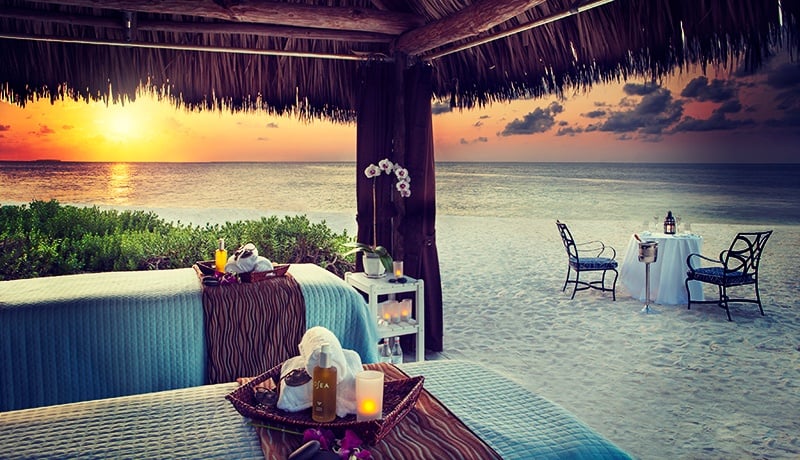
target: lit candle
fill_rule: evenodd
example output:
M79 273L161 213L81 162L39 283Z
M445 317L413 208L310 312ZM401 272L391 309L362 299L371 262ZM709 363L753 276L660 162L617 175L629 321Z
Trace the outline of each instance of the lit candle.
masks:
M398 279L403 278L404 274L403 273L403 261L393 261L393 270L395 279Z
M392 314L394 307L393 305L396 301L388 300L381 303L380 306L379 316L386 322L391 322Z
M359 421L382 419L383 403L384 373L377 371L369 370L360 372L356 376L356 386L357 420Z
M401 301L400 312L400 317L401 321L408 321L410 317L412 306L412 299L404 299Z
M399 323L401 314L401 302L397 301L390 301L389 307L391 320L392 323Z

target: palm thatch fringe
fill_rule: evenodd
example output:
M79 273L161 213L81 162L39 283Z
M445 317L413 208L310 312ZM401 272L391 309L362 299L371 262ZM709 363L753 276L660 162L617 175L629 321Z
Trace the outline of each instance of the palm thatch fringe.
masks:
M0 35L34 38L54 37L91 42L114 42L117 46L0 38L0 98L22 106L37 99L103 100L112 103L126 103L145 90L191 110L259 111L346 123L355 122L359 61L317 58L313 56L394 56L394 45L405 35L395 32L418 18L429 24L458 14L474 3L469 0L380 0L311 0L275 3L319 12L368 10L371 20L402 18L393 34L365 30L321 29L309 34L309 27L279 24L240 22L189 14L174 14L181 0L172 0L170 13L131 12L74 5L100 4L86 0L52 0L40 3L11 0L0 0ZM778 48L788 48L795 57L799 44L800 0L617 0L577 14L566 14L584 2L550 0L481 32L454 31L452 40L436 40L446 44L407 58L411 64L426 59L433 67L432 97L450 101L454 108L467 108L516 99L562 94L567 90L586 90L599 83L637 78L658 79L691 66L755 69ZM244 54L203 51L202 47L242 50ZM247 1L217 3L241 5L238 12L246 11ZM124 43L145 44L156 48L124 47ZM528 28L557 15L560 20ZM261 55L265 49L289 55ZM137 29L138 23L152 25ZM124 0L111 3L131 4Z

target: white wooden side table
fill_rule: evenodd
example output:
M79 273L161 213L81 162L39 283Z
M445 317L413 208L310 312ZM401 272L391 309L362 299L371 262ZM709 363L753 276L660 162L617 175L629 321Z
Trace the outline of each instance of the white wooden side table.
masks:
M367 295L369 309L373 319L378 322L378 310L379 296L385 296L389 298L394 298L395 294L410 292L415 292L414 314L411 316L412 322L403 321L386 325L378 323L378 333L379 339L398 336L416 334L416 360L421 362L425 360L424 297L424 280L405 276L406 283L390 282L391 275L387 274L380 278L369 278L362 272L346 272L345 281L350 285Z

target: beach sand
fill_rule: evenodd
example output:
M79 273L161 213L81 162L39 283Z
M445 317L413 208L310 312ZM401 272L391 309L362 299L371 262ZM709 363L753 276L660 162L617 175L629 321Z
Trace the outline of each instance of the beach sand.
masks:
M761 316L756 305L736 304L732 307L733 322L728 322L724 310L712 305L684 306L652 305L659 314L641 314L642 303L630 297L619 282L616 301L596 291L578 292L574 300L561 290L566 272L566 256L554 220L439 216L437 223L437 243L440 257L444 306L444 352L431 358L460 358L478 361L514 379L533 392L559 404L631 454L641 459L687 459L800 458L800 280L796 263L800 242L800 227L692 223L692 231L703 236L703 254L714 257L729 246L737 231L775 230L766 247L760 270L761 294L766 316ZM585 220L567 222L577 242L599 239L616 248L620 264L632 233L647 230L644 222ZM164 219L204 225L210 215L218 221L260 218L264 212L155 209ZM347 214L307 214L312 221L324 220L335 230L355 235L355 219ZM706 288L707 299L717 294L713 288Z
M440 253L444 303L444 356L474 359L502 372L534 392L564 406L589 425L638 458L730 459L735 458L800 458L800 312L797 299L799 285L795 254L800 247L800 227L778 226L765 249L760 270L760 289L766 317L761 316L756 305L735 304L732 310L733 322L728 322L724 310L713 305L681 306L651 305L660 313L651 315L641 314L642 303L630 297L619 282L616 301L597 291L581 291L570 301L571 290L561 291L566 273L566 255L553 220L464 218L444 216L438 220L437 242ZM643 222L591 221L567 221L577 242L599 239L615 247L621 264L631 234L645 230ZM769 229L762 226L692 224L692 231L703 236L703 253L714 257L729 246L737 231ZM716 295L716 289L706 288L706 298Z

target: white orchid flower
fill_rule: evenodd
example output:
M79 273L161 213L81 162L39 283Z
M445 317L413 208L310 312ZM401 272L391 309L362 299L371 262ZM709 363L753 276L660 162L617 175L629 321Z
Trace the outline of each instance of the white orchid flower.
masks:
M379 167L373 164L370 164L365 170L364 172L367 178L373 178L378 176L382 173Z
M400 196L404 198L407 198L411 196L411 192L410 189L405 189L400 191Z
M395 169L395 175L397 179L403 181L403 180L411 182L410 181L410 177L407 169L405 168L399 167Z
M391 162L388 158L381 160L378 164L379 168L388 175L394 168L394 165L392 161Z
M410 183L407 181L403 180L396 182L396 189L402 194L403 191L409 191L410 193Z

